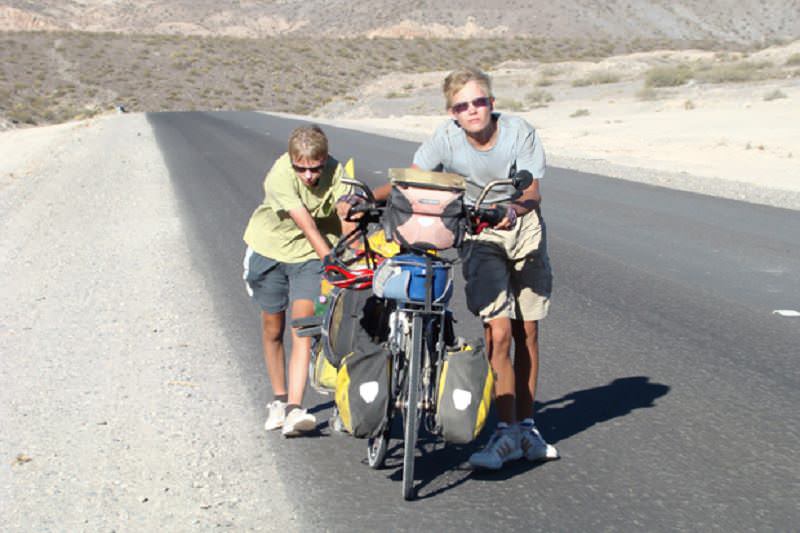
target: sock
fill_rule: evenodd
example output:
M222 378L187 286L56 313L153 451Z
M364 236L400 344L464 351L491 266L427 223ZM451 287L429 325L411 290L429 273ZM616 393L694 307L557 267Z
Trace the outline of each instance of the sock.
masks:
M286 416L287 416L293 411L301 408L301 406L297 404L288 404L286 407Z
M273 400L282 401L280 402L286 403L288 400L288 392L287 394L275 395L273 395Z

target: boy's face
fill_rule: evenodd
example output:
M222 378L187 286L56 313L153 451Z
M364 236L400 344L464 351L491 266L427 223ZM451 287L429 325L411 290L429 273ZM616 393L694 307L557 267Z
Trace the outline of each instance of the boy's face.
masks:
M292 159L292 165L295 173L299 180L306 186L310 188L314 188L317 185L327 160L327 157L318 160L300 157L296 159Z
M461 90L454 94L450 103L449 113L467 133L477 133L482 131L490 125L494 99L488 95L484 88L477 81L469 81Z

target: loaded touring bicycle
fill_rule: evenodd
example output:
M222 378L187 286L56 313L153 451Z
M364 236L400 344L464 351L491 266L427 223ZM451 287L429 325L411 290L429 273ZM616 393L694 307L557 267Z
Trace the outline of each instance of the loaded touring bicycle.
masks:
M383 467L394 418L403 417L402 493L405 499L413 499L415 452L420 427L448 442L467 443L476 438L485 423L491 403L494 377L480 340L468 344L454 335L452 313L448 306L453 290L453 260L444 258L440 252L461 246L466 234L474 234L504 218L505 208L481 206L486 194L495 187L512 186L520 192L529 186L531 178L495 180L485 187L472 207L464 202L464 178L454 174L407 169L389 169L392 190L386 204L376 202L370 188L355 179L343 180L360 190L366 201L353 207L347 217L358 221L357 229L341 238L325 261L325 280L333 287L328 296L330 304L322 315L294 322L301 335L315 337L310 376L314 388L335 394L336 408L330 427L367 440L367 460L371 468Z

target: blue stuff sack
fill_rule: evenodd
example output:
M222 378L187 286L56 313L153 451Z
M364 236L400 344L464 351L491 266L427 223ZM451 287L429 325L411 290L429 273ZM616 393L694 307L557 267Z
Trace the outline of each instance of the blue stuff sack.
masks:
M387 259L376 269L373 279L373 293L379 297L402 301L425 302L426 258L411 254L402 254ZM437 303L447 302L452 294L451 266L435 259L430 266L433 270L432 289L432 302Z

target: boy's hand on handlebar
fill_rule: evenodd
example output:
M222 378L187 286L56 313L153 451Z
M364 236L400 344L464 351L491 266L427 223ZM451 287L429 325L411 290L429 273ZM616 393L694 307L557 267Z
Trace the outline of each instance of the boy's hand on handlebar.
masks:
M504 217L494 226L494 229L505 230L513 228L515 224L517 219L517 215L515 210L510 206L508 206L505 213Z
M362 196L355 194L347 194L339 198L336 205L337 214L342 220L353 221L357 220L363 216L363 212L359 212L355 207L366 202L366 199Z

